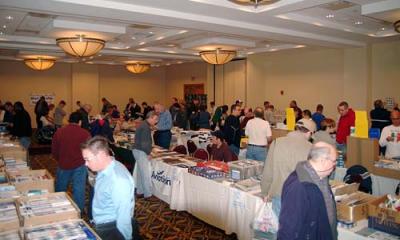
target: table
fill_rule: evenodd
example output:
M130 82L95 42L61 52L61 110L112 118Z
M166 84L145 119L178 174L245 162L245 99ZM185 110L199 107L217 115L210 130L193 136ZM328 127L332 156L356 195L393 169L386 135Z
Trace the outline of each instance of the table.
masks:
M388 194L394 194L396 188L399 183L399 180L371 174L372 182L372 191L373 195L380 196ZM336 180L343 181L343 179L346 174L347 168L343 168L337 167L335 172L335 176L334 179Z

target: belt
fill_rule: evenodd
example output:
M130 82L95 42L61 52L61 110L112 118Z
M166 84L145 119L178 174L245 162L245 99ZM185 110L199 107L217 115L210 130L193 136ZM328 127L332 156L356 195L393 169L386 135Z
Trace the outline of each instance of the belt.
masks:
M98 224L94 223L95 228L110 227L116 226L116 221L110 221L112 222L100 223Z
M172 130L168 129L166 130L157 130L157 132L165 132L169 131L170 132Z
M248 144L248 146L252 146L257 147L265 148L268 146L264 145L258 145L252 144Z

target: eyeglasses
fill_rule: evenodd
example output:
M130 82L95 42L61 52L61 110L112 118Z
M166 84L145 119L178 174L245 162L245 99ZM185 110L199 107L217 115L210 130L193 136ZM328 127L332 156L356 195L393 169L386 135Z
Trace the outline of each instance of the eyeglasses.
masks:
M83 157L84 161L87 162L91 162L95 160L96 160L97 156L95 154L94 156L89 158Z

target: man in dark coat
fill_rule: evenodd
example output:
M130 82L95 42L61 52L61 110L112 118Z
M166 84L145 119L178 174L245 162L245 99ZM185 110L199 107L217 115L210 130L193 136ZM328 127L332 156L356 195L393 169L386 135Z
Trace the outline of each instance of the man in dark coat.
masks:
M36 116L36 120L37 128L40 129L43 127L42 121L39 119L43 116L46 116L49 112L49 107L47 102L46 101L44 96L41 96L38 102L36 103L34 113L35 111Z

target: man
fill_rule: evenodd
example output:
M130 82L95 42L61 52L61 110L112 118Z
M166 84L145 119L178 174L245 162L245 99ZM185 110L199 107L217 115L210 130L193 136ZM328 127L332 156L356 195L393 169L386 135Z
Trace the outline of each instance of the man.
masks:
M18 137L21 145L27 150L28 150L31 142L32 129L31 124L31 119L29 113L25 110L23 105L22 102L18 101L14 103L14 107L13 107L15 114L13 117L12 123L11 134L14 136Z
M245 129L248 122L250 120L254 118L254 114L252 108L248 107L245 107L243 110L244 115L239 118L240 122L240 129Z
M248 121L245 129L245 133L248 138L248 144L246 154L246 159L251 159L261 161L265 161L267 153L268 144L272 142L272 132L269 123L263 119L264 115L264 111L261 107L257 107L254 111L255 118Z
M40 119L42 116L46 116L48 114L49 110L48 104L46 101L44 96L41 96L37 103L36 103L34 111L36 115L36 119L37 129L41 129L43 127L42 123Z
M385 157L389 159L395 157L400 157L400 112L394 109L391 113L390 117L392 122L392 125L383 128L379 142L381 147L386 147L386 150Z
M315 133L317 129L316 123L312 120L312 115L310 110L306 109L302 111L303 118L301 120L304 122L309 122L311 127L313 128L309 129L312 133Z
M223 130L225 137L225 139L229 147L234 154L239 155L240 147L241 132L240 127L240 122L239 117L241 113L241 109L239 105L233 104L231 107L231 114L226 118Z
M379 99L374 101L374 109L370 111L371 124L371 128L378 128L382 133L383 128L390 125L391 115L391 113L387 110L384 107L383 101Z
M14 118L13 114L14 108L12 103L8 101L4 104L4 109L5 111L3 119L3 122L10 123L14 122L13 121L13 116Z
M211 117L212 119L215 113L216 109L215 101L211 101L210 104L210 112L209 110Z
M148 198L152 196L150 171L151 167L150 163L151 157L150 155L152 148L151 128L155 126L159 119L158 115L154 112L149 112L146 120L142 122L136 130L135 137L135 141L134 148L132 152L136 160L137 180L137 195L145 197L143 198Z
M196 118L199 111L200 105L200 101L196 98L195 97L189 105L188 103L187 112L187 117L189 121L189 126L191 130L196 130L197 126L196 125Z
M143 119L146 119L147 118L147 114L154 109L151 108L153 107L147 106L149 105L145 102L142 102L143 113L142 114Z
M278 239L282 240L305 239L337 240L337 230L336 207L334 198L327 178L336 167L336 150L332 145L322 142L313 145L306 161L298 163L295 170L293 171L284 183L282 194L282 209L279 218L279 222Z
M54 123L56 128L58 128L62 127L63 123L63 120L66 115L66 111L64 109L66 102L63 100L61 100L55 110L54 115Z
M172 121L172 117L169 111L162 105L158 103L154 105L155 113L159 115L159 120L157 126L157 130L154 134L154 141L155 145L157 145L166 149L169 149L172 135L171 133L171 129L173 125Z
M108 110L109 107L112 107L112 105L104 96L101 100L103 105L102 104L102 108L101 112L102 114L106 114Z
M127 119L131 118L136 119L140 117L141 115L141 107L135 102L133 98L129 98L129 101L125 108L124 112L126 116L131 116L128 118Z
M318 104L316 108L316 112L312 114L312 120L316 123L317 131L321 129L321 123L325 118L325 116L323 114L323 106L322 104Z
M110 154L111 150L109 147L107 139L100 136L96 136L85 142L81 147L83 158L90 170L97 172L94 189L94 194L92 206L93 217L95 230L101 239L108 240L132 239L132 235L133 215L135 201L134 196L134 182L132 177L124 165L114 159Z
M90 133L86 130L80 127L81 121L81 115L77 112L70 113L69 124L57 130L52 139L52 155L58 162L58 166L56 176L55 192L66 192L70 182L72 182L73 198L83 214L85 203L85 191L86 187L87 171L80 147L80 145L90 138Z
M312 145L309 141L311 134L310 127L307 122L298 121L295 126L295 131L287 133L287 136L278 138L273 141L269 149L265 165L264 166L261 185L262 194L269 199L272 199L274 205L278 203L277 208L279 213L280 196L282 191L282 187L285 180L294 169L297 163L306 159L310 150Z
M90 104L85 104L77 111L81 114L81 118L82 124L81 122L81 127L87 130L91 130L90 129L89 112L90 114L92 107Z
M349 106L347 102L344 101L340 103L339 104L337 108L340 115L337 126L336 140L339 149L345 150L344 148L346 143L346 139L350 134L350 128L355 125L355 113Z
M217 160L227 162L229 162L233 160L232 152L230 150L224 139L224 135L222 131L218 130L219 131L212 132L212 142L211 155L210 159L213 160Z

